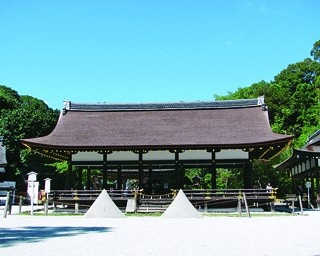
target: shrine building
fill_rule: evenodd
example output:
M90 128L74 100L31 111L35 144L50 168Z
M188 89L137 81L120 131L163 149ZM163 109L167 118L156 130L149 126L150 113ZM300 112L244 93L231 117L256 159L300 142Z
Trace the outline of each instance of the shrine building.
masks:
M263 97L253 99L195 102L124 104L110 104L106 103L88 104L76 103L68 101L65 102L55 129L48 136L20 140L24 145L41 154L61 161L68 160L70 173L73 165L78 167L80 180L82 169L101 169L102 187L106 189L108 177L115 177L116 183L116 189L124 189L126 179L133 178L137 179L139 188L150 188L156 179L166 188L182 188L185 170L189 168L206 168L212 174L211 185L215 190L217 168L243 168L243 188L252 188L253 159L270 159L274 157L287 147L292 140L293 136L277 134L272 132L269 122L267 107ZM74 181L70 180L67 183L70 189Z
M320 196L320 182L319 178L320 170L320 129L313 134L309 137L305 145L301 148L297 149L293 149L292 155L286 160L276 167L280 170L288 170L289 174L292 178L292 190L297 192L297 188L300 187L305 191L308 185L312 192L312 196L316 191Z

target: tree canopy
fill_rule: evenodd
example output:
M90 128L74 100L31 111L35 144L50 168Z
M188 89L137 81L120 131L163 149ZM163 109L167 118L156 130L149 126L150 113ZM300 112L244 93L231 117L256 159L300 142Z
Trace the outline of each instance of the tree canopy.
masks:
M271 82L262 81L255 83L250 86L242 88L238 88L235 92L229 92L226 96L215 95L215 100L240 99L256 97L264 95L266 104L268 108L270 124L273 131L277 133L295 135L295 140L291 147L300 148L305 144L309 136L320 128L320 61L320 41L316 41L311 52L313 59L307 58L302 61L289 65L277 74ZM267 163L256 162L254 165L254 175L253 179L258 179L264 183L269 179L273 184L286 190L290 190L290 179L285 172L280 172L273 169L272 165L280 162L289 157L291 153L290 148L275 159Z
M320 40L318 40L318 41L314 43L313 47L310 53L312 57L313 57L315 61L319 61L320 59Z
M264 95L266 104L268 107L270 123L274 132L285 134L291 134L296 136L294 147L301 147L306 141L306 136L310 135L320 127L320 119L319 115L320 105L319 101L320 97L320 63L308 58L300 62L293 64L289 64L288 67L275 76L274 80L269 82L261 81L245 88L238 88L238 90L225 96L214 95L217 100L252 98Z
M41 165L41 161L39 161L40 155L35 156L34 153L27 149L21 144L20 139L25 138L30 138L42 136L49 134L53 129L58 119L59 111L49 108L43 101L30 96L21 96L14 90L8 87L1 85L0 88L0 113L1 117L0 122L0 133L4 138L4 143L7 149L7 157L8 165L6 169L6 178L21 181L23 180L23 175L30 171L35 171L34 167L41 168L46 168ZM49 161L47 159L43 159L45 163Z
M18 106L20 102L20 97L17 92L8 87L4 86L5 85L0 85L0 111L6 109L12 109Z

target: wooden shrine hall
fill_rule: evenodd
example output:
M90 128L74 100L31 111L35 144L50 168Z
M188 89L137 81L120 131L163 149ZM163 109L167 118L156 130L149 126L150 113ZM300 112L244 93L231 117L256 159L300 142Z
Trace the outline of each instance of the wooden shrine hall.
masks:
M181 188L183 184L184 171L189 168L207 168L212 174L212 188L216 189L216 168L243 168L243 188L252 188L252 159L270 159L280 153L292 141L293 136L273 133L270 127L267 108L262 97L253 99L199 102L156 103L126 104L109 104L105 103L89 104L81 104L68 101L65 102L55 129L47 136L22 140L23 144L41 154L55 159L68 161L70 173L73 166L77 166L81 172L82 168L89 168L101 169L103 178L102 185L106 189L109 175L116 177L116 189L125 189L123 180L127 177L136 178L140 188L151 186L156 177L163 175L163 185L167 188ZM72 180L66 183L72 187Z
M320 142L320 129L313 134L309 137L306 143L302 148L298 149L294 149L292 155L286 160L276 167L280 170L288 170L292 179L292 190L298 193L297 188L301 187L305 192L307 182L309 182L310 188L312 192L312 196L314 196L315 192L319 195L319 200L320 198Z

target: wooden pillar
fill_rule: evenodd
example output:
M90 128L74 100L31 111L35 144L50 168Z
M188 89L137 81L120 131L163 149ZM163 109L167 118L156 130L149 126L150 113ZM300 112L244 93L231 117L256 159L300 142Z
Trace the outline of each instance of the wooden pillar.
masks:
M175 151L175 174L176 186L177 188L181 188L182 185L180 184L182 183L181 180L180 170L179 157L179 152L177 151Z
M72 189L73 184L72 179L72 167L71 158L68 162L68 167L66 181L66 189L68 190Z
M86 185L86 189L89 190L91 189L91 167L88 167L87 170Z
M303 187L303 175L304 174L300 173L298 175L297 181L297 185Z
M252 162L248 162L243 165L243 177L244 189L248 189L252 188L252 178L253 164Z
M120 165L118 166L117 175L117 188L118 190L122 189L122 173L121 175L122 169Z
M303 188L305 188L305 185L308 178L308 176L306 172L303 172L302 174L302 178L301 183Z
M304 163L302 163L301 166L301 171L299 175L299 187L300 185L303 189L304 188L305 182L305 175L303 171L303 167Z
M313 170L311 171L310 172L309 177L310 177L309 181L311 182L310 197L311 201L314 199L315 191L315 178L314 180L315 175L315 171Z
M298 187L297 180L297 175L294 171L294 174L292 174L292 193L295 194L296 193L297 185Z
M212 189L216 189L217 187L217 181L216 183L217 173L215 159L216 155L215 157L215 151L212 152L211 161L211 187Z
M142 189L143 187L143 152L141 151L139 151L139 176L138 174L139 178L138 178L139 180L139 189Z
M319 176L319 172L318 159L316 159L315 175L315 184L316 182L315 188L315 192L318 193L320 192L320 185Z
M107 189L108 174L107 169L108 165L107 167L107 153L103 153L103 171L102 169L103 173L103 189Z
M184 183L185 169L183 165L179 163L179 167L180 181L180 188L183 188Z
M77 187L78 190L82 190L82 180L83 174L82 176L83 172L83 168L82 167L78 167L78 180L77 184L78 182Z
M314 175L315 182L314 186L315 186L314 190L315 194L317 194L320 192L320 188L319 185L320 187L319 174L319 168L318 159L315 159Z
M151 194L152 194L153 177L152 166L152 165L149 166L148 177L148 185L149 189L148 193L146 190L146 193Z

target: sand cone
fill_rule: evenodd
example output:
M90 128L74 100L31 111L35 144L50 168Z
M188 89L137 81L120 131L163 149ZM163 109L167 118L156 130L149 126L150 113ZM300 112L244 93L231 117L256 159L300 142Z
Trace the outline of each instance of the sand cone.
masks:
M161 217L168 218L201 218L203 217L190 202L182 190L181 188L174 200L162 215Z
M125 216L115 204L110 197L105 189L103 189L99 196L97 198L85 214L84 217L91 218L121 218L125 217Z

